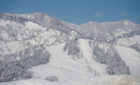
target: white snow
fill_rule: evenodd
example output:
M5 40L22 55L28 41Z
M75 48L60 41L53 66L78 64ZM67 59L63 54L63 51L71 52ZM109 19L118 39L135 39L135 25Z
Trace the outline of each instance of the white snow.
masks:
M130 71L132 75L136 75L140 74L140 53L136 51L133 49L126 47L115 45L115 47L120 55L123 61L124 60L125 61L127 66L129 66Z

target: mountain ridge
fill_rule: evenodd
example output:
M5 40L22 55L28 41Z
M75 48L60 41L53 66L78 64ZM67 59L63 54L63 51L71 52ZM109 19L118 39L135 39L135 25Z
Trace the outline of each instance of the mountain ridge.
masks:
M139 24L136 24L130 21L124 21L101 23L91 22L79 26L79 25L72 24L58 19L53 18L47 15L38 13L31 14L25 14L19 15L21 14L0 14L0 63L7 64L7 62L16 62L23 67L20 67L22 69L26 68L27 70L31 70L32 74L31 81L35 79L40 79L36 82L43 83L39 80L49 82L53 85L54 81L57 85L64 82L70 82L93 81L94 78L100 77L100 79L105 78L101 76L107 76L113 78L113 75L116 75L119 79L121 75L134 76L139 75L140 71L138 66L140 65L140 50L139 52L140 44L140 28ZM10 77L12 80L17 80L26 78L26 73L21 75L20 73L15 76L10 72L15 72L11 68L9 73L6 71L2 71L2 75L0 75L0 79L3 81L10 81L9 78ZM5 74L13 75L7 77L3 76ZM12 85L12 83L7 83L8 85ZM12 66L19 68L13 64ZM124 50L126 53L121 52ZM16 84L19 81L15 81ZM5 69L3 65L3 68ZM33 84L33 82L30 83ZM132 60L131 58L132 55Z

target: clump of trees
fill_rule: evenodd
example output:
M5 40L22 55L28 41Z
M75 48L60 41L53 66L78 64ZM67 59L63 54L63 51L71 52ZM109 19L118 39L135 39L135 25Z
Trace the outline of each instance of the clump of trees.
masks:
M23 79L27 79L32 77L32 72L28 71L28 67L27 69L26 65L24 65L19 61L4 61L0 60L0 82L5 82L15 80Z
M65 50L68 54L69 55L73 56L72 59L75 59L73 60L82 58L80 51L80 47L79 49L77 39L73 40L72 40L66 43L64 47L64 52Z
M140 43L137 43L131 46L130 47L135 49L136 51L140 52Z
M107 69L106 69L108 73L108 74L115 75L130 74L130 72L129 68L121 58L119 54L117 52L113 46L113 45L108 46L108 50L106 47L106 52L104 48L99 48L98 45L94 47L93 55L97 56L95 58L95 60L103 64L106 64L107 65Z
M48 63L49 61L50 54L44 47L39 45L39 46L30 47L18 53L14 54L12 54L4 56L4 59L2 60L0 60L0 82L6 82L16 80L24 79L28 79L32 77L32 72L28 70L31 68L34 66L35 66ZM20 59L16 60L17 55L18 57L19 55Z

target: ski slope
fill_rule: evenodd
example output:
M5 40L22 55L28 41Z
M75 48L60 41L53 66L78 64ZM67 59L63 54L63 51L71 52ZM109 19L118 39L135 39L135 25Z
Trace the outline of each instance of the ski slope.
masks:
M31 70L33 71L34 75L32 75L36 78L39 78L44 79L48 76L56 76L59 80L60 82L77 81L90 80L94 78L94 76L104 75L108 74L106 72L106 65L102 64L99 63L94 60L92 56L92 50L89 46L88 40L83 39L79 39L78 42L80 49L80 50L83 54L82 53L83 57L82 58L74 60L71 55L68 55L67 52L64 51L64 47L65 43L61 44L59 44L51 46L47 46L46 48L49 53L50 51L51 56L48 64L41 65L33 67Z
M79 47L80 47L84 57L85 61L87 61L87 64L91 69L94 73L93 75L103 75L107 74L106 71L106 65L104 64L98 63L98 62L94 60L93 53L93 51L89 45L89 40L83 39L79 39Z

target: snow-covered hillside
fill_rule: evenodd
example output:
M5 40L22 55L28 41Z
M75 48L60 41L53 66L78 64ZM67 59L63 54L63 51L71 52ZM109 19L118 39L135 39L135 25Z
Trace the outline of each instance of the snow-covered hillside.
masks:
M42 13L34 13L32 14L0 14L0 85L139 85L140 83L140 66L139 68L140 62L140 25L133 22L127 20L114 22L106 22L102 23L92 22L80 25L80 26L57 19Z

